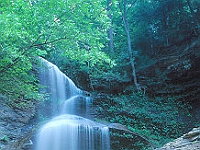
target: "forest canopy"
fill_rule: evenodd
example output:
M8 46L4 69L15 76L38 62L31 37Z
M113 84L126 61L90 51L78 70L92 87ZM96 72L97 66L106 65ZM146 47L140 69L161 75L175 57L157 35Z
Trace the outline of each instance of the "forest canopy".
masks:
M78 1L34 1L25 1L21 0L11 1L8 0L0 2L1 9L0 10L0 16L1 46L1 63L0 61L1 86L0 90L4 95L28 96L25 98L34 98L29 94L37 91L36 78L34 77L32 64L35 63L38 56L50 59L56 63L64 65L66 59L79 63L81 68L89 71L87 67L98 65L101 67L103 63L107 63L108 65L113 65L112 60L101 50L104 46L107 26L109 25L107 17L106 11L102 6L100 1L90 1L86 2Z

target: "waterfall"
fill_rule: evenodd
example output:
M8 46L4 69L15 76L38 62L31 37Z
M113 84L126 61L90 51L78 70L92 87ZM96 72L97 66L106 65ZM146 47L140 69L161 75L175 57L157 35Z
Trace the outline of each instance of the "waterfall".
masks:
M80 89L76 87L72 80L70 79L58 69L58 67L44 59L41 58L42 66L40 72L40 83L43 87L40 92L45 92L47 95L48 102L39 107L39 113L53 119L51 119L39 129L36 138L36 143L35 150L110 150L110 145L109 128L102 124L93 121L86 118L87 116L87 112L90 101L90 98L83 95Z

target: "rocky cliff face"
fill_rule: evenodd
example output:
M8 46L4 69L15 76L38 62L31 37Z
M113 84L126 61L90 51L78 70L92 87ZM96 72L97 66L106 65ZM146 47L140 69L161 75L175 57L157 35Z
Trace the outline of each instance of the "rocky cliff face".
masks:
M193 129L193 130L188 133L184 134L184 135L177 139L172 142L168 143L161 148L155 149L158 150L199 150L200 148L200 127L196 128Z
M25 109L18 109L10 108L5 102L7 99L1 95L0 96L0 150L22 150L27 149L28 146L31 145L32 141L31 140L33 129L33 127L31 121L35 113L35 107L33 104L32 106Z
M161 54L157 56L154 56L158 58L154 58L154 63L145 68L142 68L138 73L139 82L143 85L146 85L149 94L160 96L168 95L168 94L176 96L181 96L180 99L185 100L195 101L199 99L200 95L200 88L199 90L200 84L200 38L199 38L189 45L187 45L183 47L173 47L166 49L163 50L162 54ZM174 50L170 52L170 49Z
M182 102L190 103L193 107L192 111L193 114L197 114L195 117L200 120L199 115L200 117L200 59L200 38L196 38L192 43L183 45L176 48L176 46L161 50L160 54L155 55L154 62L145 68L143 68L137 73L139 82L141 85L145 85L148 95L153 97L160 96L167 96L176 98L177 101Z
M200 101L199 103L200 95L200 38L196 38L190 43L186 43L182 45L174 45L171 47L160 49L158 53L153 56L148 60L152 62L150 64L145 63L145 67L141 67L137 72L138 83L142 86L149 96L153 97L160 96L164 96L173 97L182 102L187 102L191 103L194 108L193 110L198 111L197 108L200 108ZM128 72L128 76L123 80L112 78L101 79L103 80L98 82L98 84L94 84L94 90L101 91L107 93L115 93L122 92L127 89L127 87L133 84L130 73L131 73L130 66L125 66L122 68ZM131 91L134 89L131 87ZM140 63L137 64L140 65Z

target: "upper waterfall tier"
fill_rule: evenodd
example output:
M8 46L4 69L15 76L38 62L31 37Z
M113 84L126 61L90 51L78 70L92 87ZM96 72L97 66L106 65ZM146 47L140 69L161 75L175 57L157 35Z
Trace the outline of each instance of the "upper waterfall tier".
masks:
M54 116L60 113L59 110L60 112L63 103L69 98L80 94L81 92L82 91L78 88L76 86L73 81L60 71L58 67L50 62L42 58L40 58L41 60L41 64L39 77L40 83L42 87L40 91L46 94L47 96L45 97L49 100L48 104L45 105L49 111L50 112L45 112L49 114L50 114Z

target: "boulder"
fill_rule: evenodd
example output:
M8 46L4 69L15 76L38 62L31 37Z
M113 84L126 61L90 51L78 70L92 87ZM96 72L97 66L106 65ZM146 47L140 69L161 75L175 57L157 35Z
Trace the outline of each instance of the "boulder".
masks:
M155 149L158 150L199 150L200 148L200 127L196 128L193 129L193 130L188 133L185 134L179 138L174 140L175 141L165 144L163 147Z

